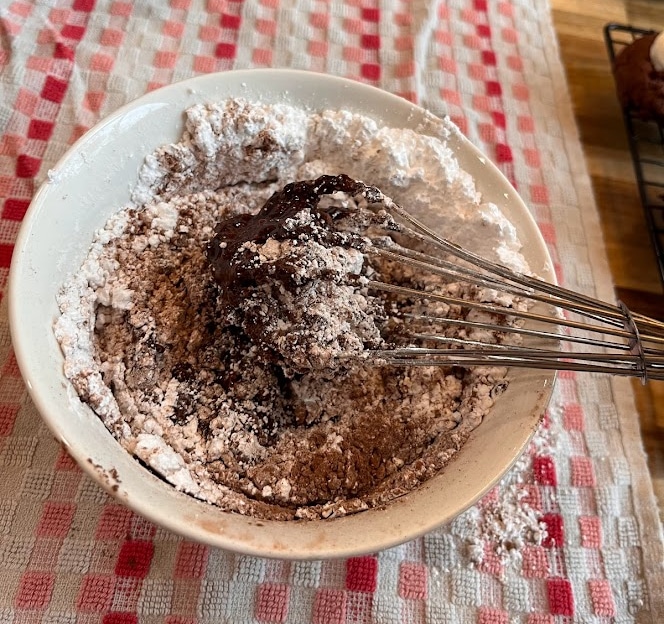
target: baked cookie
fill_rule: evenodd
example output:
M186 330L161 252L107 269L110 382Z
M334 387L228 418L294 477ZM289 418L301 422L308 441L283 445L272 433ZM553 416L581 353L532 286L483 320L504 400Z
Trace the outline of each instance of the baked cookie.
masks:
M661 34L652 34L641 37L625 47L616 58L613 67L618 98L622 107L631 111L642 120L664 123L664 39Z

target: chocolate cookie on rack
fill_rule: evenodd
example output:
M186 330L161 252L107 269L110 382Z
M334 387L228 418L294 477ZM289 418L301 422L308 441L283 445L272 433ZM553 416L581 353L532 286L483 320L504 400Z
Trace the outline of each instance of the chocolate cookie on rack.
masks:
M616 58L613 67L618 98L621 105L624 109L632 111L636 116L644 120L664 123L664 38L662 33L645 35L625 47Z

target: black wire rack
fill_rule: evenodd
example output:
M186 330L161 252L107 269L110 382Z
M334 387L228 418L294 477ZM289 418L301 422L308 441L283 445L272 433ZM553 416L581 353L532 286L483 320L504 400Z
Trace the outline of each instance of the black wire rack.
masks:
M664 284L664 128L661 123L641 120L628 108L623 108L622 112L640 197L651 242L655 252L661 279ZM604 29L605 40L612 67L616 57L625 46L646 35L653 34L658 31L631 27L627 25L608 23Z

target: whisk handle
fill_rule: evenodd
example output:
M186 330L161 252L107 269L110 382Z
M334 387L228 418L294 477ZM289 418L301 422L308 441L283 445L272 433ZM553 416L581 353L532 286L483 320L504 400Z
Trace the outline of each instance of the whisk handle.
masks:
M631 311L623 302L619 300L618 305L622 311L625 317L625 329L632 334L629 344L631 354L639 357L640 361L641 377L642 384L646 384L648 380L647 362L638 326Z

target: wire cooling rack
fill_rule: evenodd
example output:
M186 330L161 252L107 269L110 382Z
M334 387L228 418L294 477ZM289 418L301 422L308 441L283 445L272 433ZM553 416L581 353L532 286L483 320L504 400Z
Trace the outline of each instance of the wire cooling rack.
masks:
M641 200L652 245L655 252L661 279L664 284L664 128L661 124L650 121L644 121L635 116L629 108L623 108L622 112ZM625 46L645 35L657 32L614 23L605 25L604 32L605 40L612 67L616 57Z

